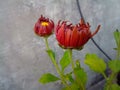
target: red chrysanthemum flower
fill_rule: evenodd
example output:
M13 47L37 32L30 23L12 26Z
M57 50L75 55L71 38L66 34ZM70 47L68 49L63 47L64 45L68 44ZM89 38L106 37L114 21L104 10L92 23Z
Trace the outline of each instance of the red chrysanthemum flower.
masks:
M59 43L59 45L63 47L63 48L78 49L82 48L87 41L91 38L97 33L100 28L100 26L99 24L95 32L93 33L91 33L90 28L90 27L89 23L85 24L87 23L84 23L82 19L81 19L80 23L76 24L77 25L67 24L67 21L62 21L64 22L59 21L57 26L56 29L56 38Z
M51 35L53 31L54 27L54 23L51 19L47 18L46 18L41 15L41 16L36 23L34 27L34 32L39 36L45 37Z

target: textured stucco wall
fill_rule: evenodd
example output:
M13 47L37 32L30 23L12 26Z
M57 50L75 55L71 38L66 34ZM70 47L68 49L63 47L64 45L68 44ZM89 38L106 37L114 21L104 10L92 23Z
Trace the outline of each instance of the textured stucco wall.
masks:
M73 22L74 23L78 23L79 19L80 21L79 13L77 9L76 0L0 0L0 90L59 90L61 86L59 83L51 83L47 85L43 85L38 83L38 80L41 75L46 72L50 72L56 74L56 72L52 64L51 63L49 58L44 50L45 50L45 45L43 40L35 35L33 31L33 28L34 24L40 16L42 14L52 19L56 22L60 19L63 20L68 20ZM114 58L116 52L112 49L115 47L115 43L113 37L113 32L116 28L120 28L120 0L80 0L81 7L86 21L90 22L91 26L91 30L94 31L98 24L102 25L101 29L98 34L94 37L95 41L108 53L111 58ZM90 83L90 81L95 79L96 74L95 73L90 71L87 66L84 65L83 60L84 56L87 52L92 53L96 53L107 61L107 59L95 46L90 40L83 50L80 52L74 52L74 57L76 58L80 58L82 65L86 70L87 73L88 71L89 78L88 87ZM62 54L63 54L63 50L58 47L54 36L52 36L49 40L50 45L55 51L55 52L59 53L57 58L59 59Z

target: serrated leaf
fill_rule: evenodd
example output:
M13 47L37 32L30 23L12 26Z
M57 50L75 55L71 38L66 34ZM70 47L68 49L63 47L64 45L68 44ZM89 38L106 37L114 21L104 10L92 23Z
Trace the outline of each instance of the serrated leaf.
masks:
M106 69L106 63L104 62L105 61L100 58L95 54L86 54L84 62L86 63L84 64L87 64L90 68L91 69L96 72L103 74L103 73Z
M69 55L69 51L67 49L64 53L63 57L61 58L60 63L62 70L63 72L64 70L71 62Z
M55 60L55 54L52 50L48 49L50 50L46 50L46 51L51 59L51 60Z
M39 80L40 83L44 84L57 81L57 80L61 80L59 78L49 73L45 73L47 74L43 74Z
M79 68L75 68L74 71L75 76L78 83L79 84L83 86L85 86L87 81L87 75L85 71L83 70L85 69Z
M113 61L109 61L108 65L111 70L116 73L120 71L120 60L111 60Z

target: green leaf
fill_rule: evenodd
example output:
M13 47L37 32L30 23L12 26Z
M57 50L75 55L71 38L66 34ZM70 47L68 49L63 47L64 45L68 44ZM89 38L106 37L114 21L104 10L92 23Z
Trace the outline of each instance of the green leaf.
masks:
M74 75L75 73L76 80L78 84L84 86L85 87L87 80L87 75L85 71L83 70L85 69L79 68L75 68L74 71Z
M64 70L71 62L69 55L69 51L67 49L64 53L63 57L61 58L60 63L62 70L63 72Z
M99 73L103 74L103 73L106 69L106 63L104 62L105 61L100 58L95 54L86 54L85 58L85 62L84 60L85 64L86 64L94 71Z
M52 50L48 49L50 50L46 50L46 51L51 59L51 60L55 60L55 54Z
M119 46L120 48L120 31L119 33L118 29L114 32L114 37L118 48Z
M73 84L69 85L69 89L68 87L65 87L61 90L80 90L80 89L77 85L76 83L71 83Z
M120 90L120 86L116 84L111 84L113 85L109 85L105 86L104 90Z
M47 74L43 74L39 80L40 83L44 84L52 82L59 80L61 80L59 78L49 73L45 73Z
M116 73L120 71L120 60L111 60L113 61L109 61L108 65L111 70Z
M76 83L72 83L70 86L71 90L80 90L77 84Z
M112 84L111 86L111 90L120 90L120 86L116 84Z

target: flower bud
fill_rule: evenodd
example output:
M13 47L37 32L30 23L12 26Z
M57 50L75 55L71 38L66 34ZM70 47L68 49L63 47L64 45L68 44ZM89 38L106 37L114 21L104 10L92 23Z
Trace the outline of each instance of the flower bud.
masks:
M34 28L34 32L39 36L44 37L46 37L52 34L54 27L54 23L51 19L47 18L46 18L41 15L41 16L35 24Z

